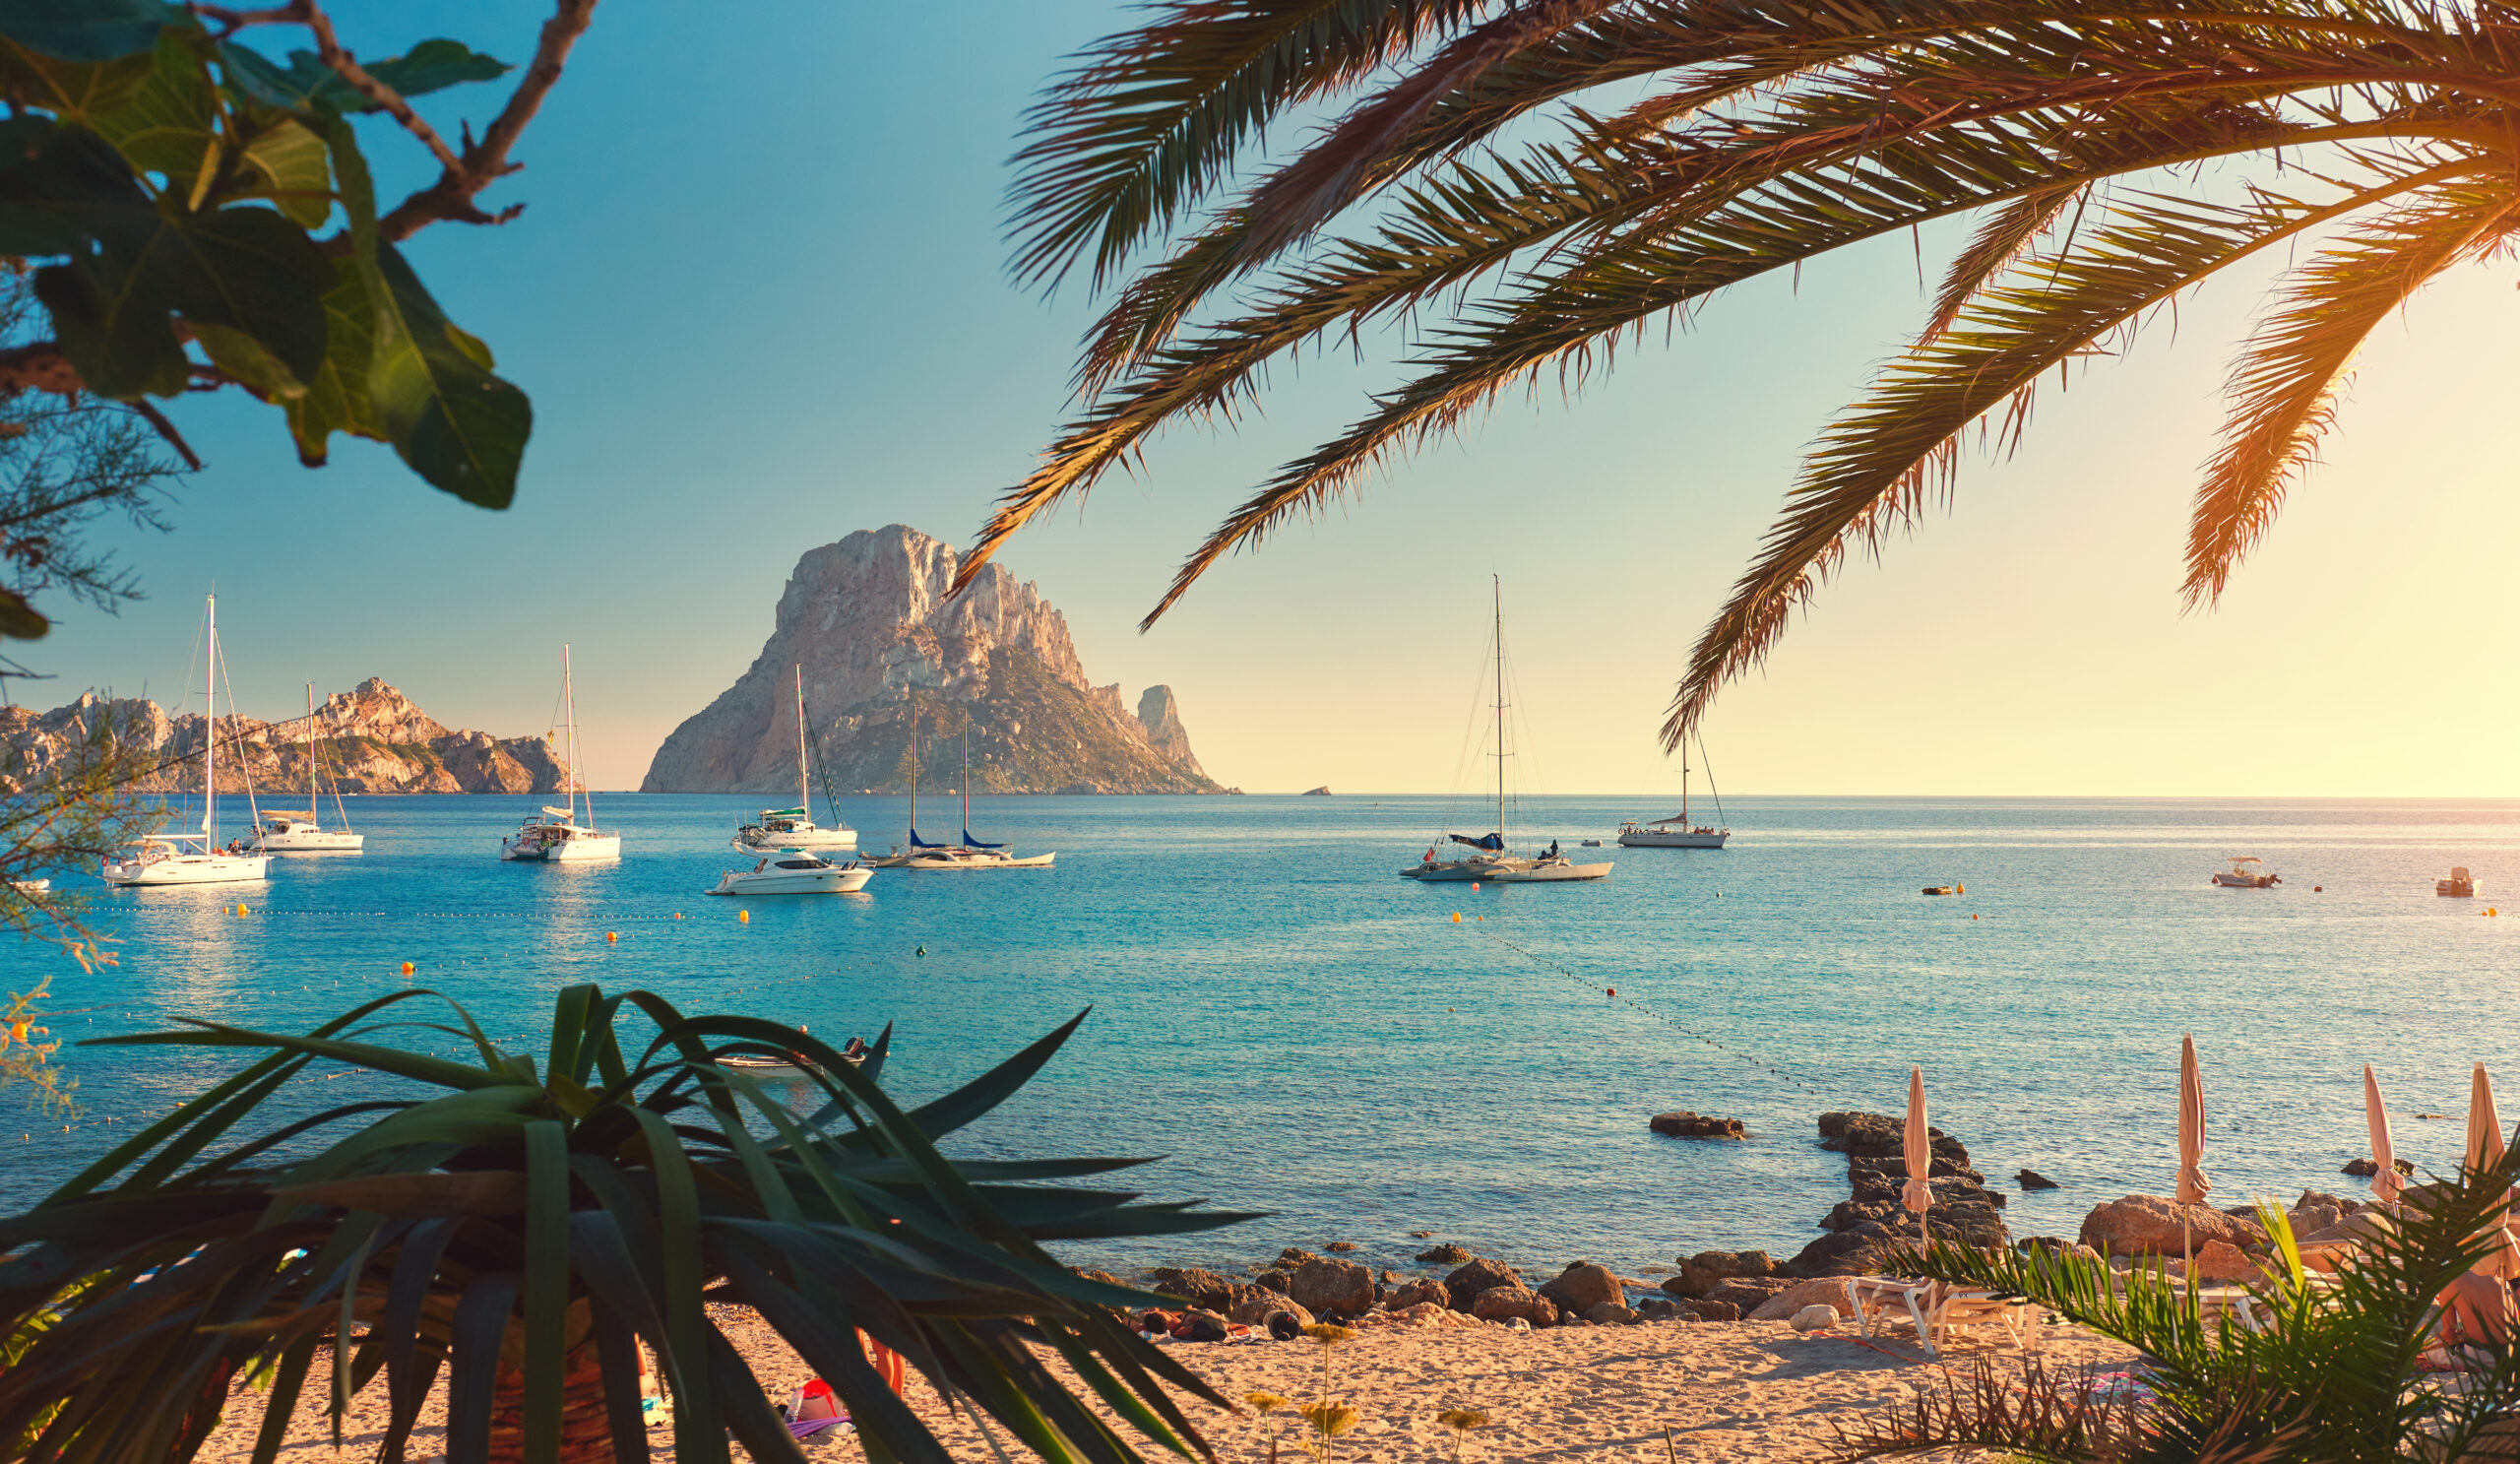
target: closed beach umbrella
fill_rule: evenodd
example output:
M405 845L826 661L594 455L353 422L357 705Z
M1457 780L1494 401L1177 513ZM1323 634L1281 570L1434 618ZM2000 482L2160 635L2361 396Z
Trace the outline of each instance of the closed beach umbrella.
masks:
M1902 1204L1920 1217L1921 1244L1928 1238L1924 1212L1933 1204L1929 1181L1932 1152L1921 1068L1912 1066L1912 1071L1902 1152L1908 1175L1900 1196Z
M2475 1172L2500 1164L2505 1153L2490 1080L2481 1061L2474 1064L2464 1159L2468 1171ZM2520 1239L2511 1235L2507 1208L2492 1223L2500 1232L2500 1241L2476 1268L2498 1277L2520 1276Z
M2181 1207L2205 1203L2213 1185L2200 1167L2205 1143L2205 1119L2200 1069L2191 1036L2183 1036L2179 1091L2178 1137L2178 1166L2174 1196ZM2192 1264L2193 1247L2186 1211L2181 1209L2183 1257Z
M2377 1167L2371 1185L2375 1201L2384 1204L2394 1203L2403 1190L2403 1182L2396 1170L2392 1135L2386 1110L2371 1066L2365 1063L2363 1074L2366 1122L2373 1160Z

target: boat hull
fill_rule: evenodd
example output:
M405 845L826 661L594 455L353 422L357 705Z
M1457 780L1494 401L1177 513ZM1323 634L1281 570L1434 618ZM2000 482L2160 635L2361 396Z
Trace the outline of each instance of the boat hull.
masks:
M106 860L98 871L105 882L124 887L145 887L267 881L269 860L267 856L215 854L211 855L180 855L143 862L136 859Z
M863 865L810 870L727 871L718 886L703 893L714 896L797 895L840 894L860 891L869 880L873 871Z
M1724 849L1730 833L1637 831L1621 833L1616 842L1624 848Z
M260 835L251 846L258 852L270 854L324 853L363 853L363 835L342 832L293 830L289 832Z
M2212 882L2219 887L2236 889L2265 889L2281 882L2280 875L2236 875L2221 871L2213 876Z
M988 854L916 854L901 857L884 866L927 870L966 870L1050 867L1055 858L1054 853L1019 858Z
M2476 882L2447 879L2436 880L2436 896L2454 898L2473 898L2477 893L2478 887Z
M1492 861L1449 861L1412 866L1398 871L1404 876L1423 882L1529 883L1585 881L1607 877L1614 863L1574 864L1566 861L1496 860Z
M621 856L621 836L597 834L552 841L536 841L510 837L502 840L501 859L511 861L573 862L617 861Z

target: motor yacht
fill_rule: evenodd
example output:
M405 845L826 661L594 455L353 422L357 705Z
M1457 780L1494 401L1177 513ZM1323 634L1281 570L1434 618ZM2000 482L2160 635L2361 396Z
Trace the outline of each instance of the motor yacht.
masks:
M762 859L749 870L724 870L718 885L704 892L711 896L798 895L856 892L870 880L872 870L854 861L835 863L803 851L790 850Z
M2232 857L2229 870L2217 871L2212 877L2212 883L2220 887L2242 889L2268 889L2282 881L2280 875L2264 869L2262 860L2255 857Z

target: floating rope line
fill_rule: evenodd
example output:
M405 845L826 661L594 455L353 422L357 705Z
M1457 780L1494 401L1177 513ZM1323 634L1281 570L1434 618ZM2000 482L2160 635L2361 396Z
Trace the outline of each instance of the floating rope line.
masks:
M1715 1049L1739 1061L1777 1077L1816 1099L1827 1102L1829 1097L1795 1073L1773 1063L1757 1053L1703 1033L1636 998L1621 995L1611 997L1642 1015L1664 1023L1685 1037ZM1475 926L1479 933L1523 957L1528 963L1587 986L1587 989L1610 991L1616 988L1590 983L1572 972L1492 929L1482 921Z

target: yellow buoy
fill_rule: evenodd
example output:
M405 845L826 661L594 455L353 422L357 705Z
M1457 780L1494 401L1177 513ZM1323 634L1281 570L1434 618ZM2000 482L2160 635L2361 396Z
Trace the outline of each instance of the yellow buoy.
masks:
M738 911L738 923L748 923L749 919L749 915L748 911Z
M1451 914L1451 922L1456 923L1461 923L1462 915L1457 911Z

